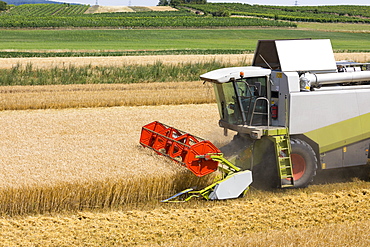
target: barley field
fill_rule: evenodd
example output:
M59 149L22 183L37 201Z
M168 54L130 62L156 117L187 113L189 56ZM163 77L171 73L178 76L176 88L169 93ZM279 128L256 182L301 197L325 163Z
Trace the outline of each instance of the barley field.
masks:
M12 215L26 213L44 213L50 211L77 210L85 208L110 208L125 204L160 200L195 183L210 182L206 179L198 179L189 172L146 149L142 148L138 143L142 126L155 120L181 127L196 135L205 137L219 143L223 140L222 131L217 125L217 108L215 104L200 105L123 107L53 110L15 111L0 111L0 124L6 130L0 133L0 145L2 169L0 175L0 213Z
M119 210L99 212L87 211L81 211L77 213L49 214L20 217L6 217L0 218L0 246L262 246L348 246L370 246L370 235L368 230L370 226L369 216L370 188L369 182L356 181L348 183L339 183L331 185L316 185L304 190L290 190L282 192L270 192L250 191L246 198L236 200L207 202L189 202L185 204L166 204L158 206L139 205L135 208L130 210Z
M216 104L192 104L188 105L174 105L123 107L4 111L0 111L0 123L5 131L0 133L0 161L2 165L0 184L0 246L97 246L108 245L131 246L247 246L288 246L293 243L302 246L347 246L349 239L352 246L369 246L369 223L370 182L356 177L321 182L306 189L265 191L251 189L245 198L234 200L209 202L196 200L183 204L160 204L160 200L190 186L204 186L212 181L212 176L199 179L180 166L141 147L138 143L141 126L156 119L212 141L219 146L229 142L231 137L223 137L222 129L217 126L218 115Z
M317 175L312 186L305 189L261 191L252 187L245 198L225 201L208 201L196 200L181 204L165 204L158 202L183 189L194 186L203 187L213 181L213 174L199 179L184 168L138 145L141 127L150 122L157 120L193 134L210 140L218 146L228 143L233 136L224 137L222 129L217 124L219 118L212 88L199 82L180 82L176 83L144 83L128 85L69 85L47 86L12 86L0 87L0 104L8 106L0 111L0 124L4 130L0 132L0 230L0 246L214 246L369 246L370 212L370 185L368 169L331 171ZM86 102L100 102L99 108L93 108ZM22 105L33 106L33 110L22 110ZM119 107L113 102L121 99ZM194 101L195 97L203 101Z

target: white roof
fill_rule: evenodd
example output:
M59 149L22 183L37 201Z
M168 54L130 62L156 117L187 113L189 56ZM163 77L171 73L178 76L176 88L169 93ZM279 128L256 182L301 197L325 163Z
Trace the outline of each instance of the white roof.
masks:
M272 70L259 67L249 66L245 67L231 67L214 70L206 73L200 76L201 79L207 81L215 83L224 83L229 82L232 78L236 79L240 78L240 72L244 72L244 77L255 77L266 76L270 74Z

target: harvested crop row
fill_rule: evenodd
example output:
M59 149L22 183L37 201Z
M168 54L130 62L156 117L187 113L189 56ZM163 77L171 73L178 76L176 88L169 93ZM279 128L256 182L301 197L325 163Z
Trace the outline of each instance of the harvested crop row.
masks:
M99 207L113 207L129 203L161 199L194 183L202 182L196 177L170 161L156 155L141 147L138 143L142 126L152 121L157 120L177 126L196 135L205 137L219 143L223 141L222 131L217 125L217 108L215 104L193 105L144 107L125 107L59 110L13 111L0 111L0 124L4 130L0 135L0 162L2 166L0 174L0 213L15 214L31 212L57 211Z
M119 84L98 84L76 85L58 85L36 86L0 86L0 110L52 109L91 107L133 106L152 105L166 105L214 103L214 92L212 87L209 83L205 84L198 81L194 82L173 82L151 83Z

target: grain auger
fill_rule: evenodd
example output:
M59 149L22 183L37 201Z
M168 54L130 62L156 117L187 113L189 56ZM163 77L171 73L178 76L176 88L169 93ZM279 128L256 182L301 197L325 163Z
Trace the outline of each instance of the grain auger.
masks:
M237 198L244 195L248 189L248 187L252 182L252 173L248 170L243 171L224 158L220 150L208 140L204 140L198 137L156 121L142 127L140 142L141 145L152 149L158 154L165 156L186 167L196 176L201 177L216 171L220 171L222 175L220 179L207 187L200 190L194 190L193 188L187 189L169 198L161 202L172 202L187 201L194 197L202 197L208 200L216 200ZM180 197L185 199L179 200Z

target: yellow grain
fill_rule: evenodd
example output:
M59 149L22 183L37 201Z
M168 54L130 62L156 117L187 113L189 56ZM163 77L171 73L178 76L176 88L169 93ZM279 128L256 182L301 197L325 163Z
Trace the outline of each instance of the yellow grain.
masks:
M0 110L50 109L74 108L85 107L101 107L124 106L159 105L174 104L172 105L185 104L194 104L211 103L215 102L214 92L212 87L209 83L203 84L199 81L193 82L174 82L152 83L122 84L107 84L69 85L28 86L0 86Z
M176 64L183 63L183 64L190 63L194 63L195 60L199 63L216 61L234 64L239 64L243 61L247 64L251 64L253 58L253 54L233 54L229 55L163 55L141 56L124 56L102 57L57 57L41 58L37 57L29 58L0 58L0 69L10 69L17 66L23 67L32 64L32 68L44 68L67 67L71 65L75 67L84 66L115 66L120 67L132 64L139 64L143 65L154 64L160 62L164 64Z
M27 246L31 245L46 246L64 246L66 242L70 246L109 246L113 245L124 246L283 246L369 246L370 236L368 230L370 226L369 216L370 212L369 204L370 200L370 182L357 181L345 184L336 183L335 187L326 185L314 186L308 189L279 191L268 193L264 192L257 198L254 190L245 198L236 200L207 202L198 202L192 201L185 204L165 204L144 209L138 209L98 212L93 212L84 210L73 214L69 213L18 217L3 217L0 221L1 232L0 237L0 246ZM323 188L326 192L322 194Z
M213 176L200 180L185 169L139 145L141 127L152 121L157 120L182 128L197 136L212 137L218 135L214 140L218 143L222 142L222 131L217 125L218 114L216 104L199 105L127 107L71 109L65 110L0 111L0 124L4 130L0 135L0 162L2 166L0 174L0 212L10 214L18 214L30 212L62 211L68 209L99 208L114 207L137 202L163 199L178 191L194 185L205 186Z

